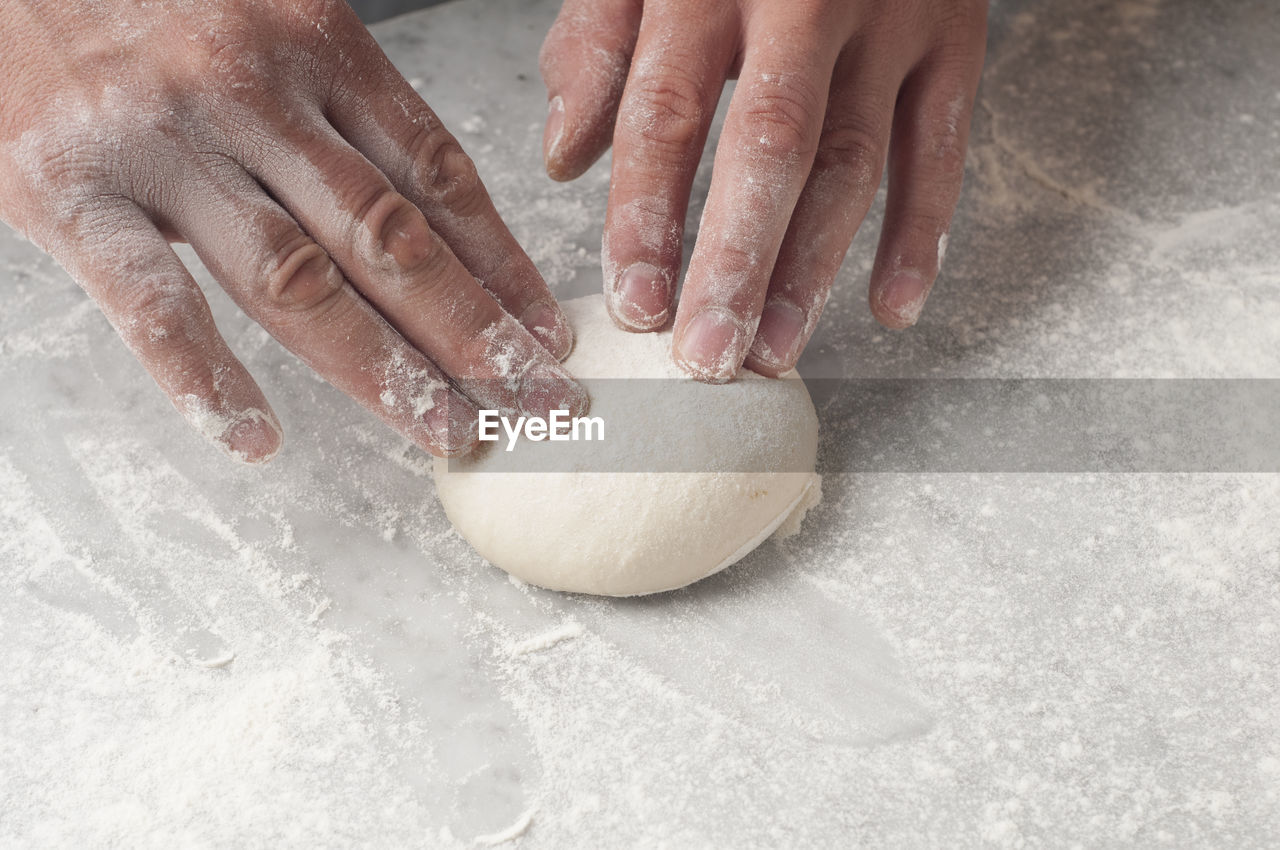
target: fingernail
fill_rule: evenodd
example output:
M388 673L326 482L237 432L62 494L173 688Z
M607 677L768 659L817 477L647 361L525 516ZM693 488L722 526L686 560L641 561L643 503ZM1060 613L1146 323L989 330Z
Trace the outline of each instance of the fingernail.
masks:
M638 262L628 267L618 278L611 304L615 317L628 327L640 330L652 330L663 326L669 318L670 286L667 276L654 266L644 262Z
M278 452L282 443L282 435L280 429L266 414L255 410L247 414L222 435L221 441L229 455L240 462L250 464L265 463L273 458Z
M423 384L416 395L398 399L393 394L389 400L385 393L382 401L390 406L401 404L410 405L414 417L426 426L427 434L425 440L419 435L417 442L430 453L445 457L453 457L465 454L477 443L478 429L478 411L467 399L446 383L423 375Z
M721 307L705 308L692 319L682 335L674 353L677 364L697 379L712 383L726 383L734 377L745 355L745 349L751 338L739 321Z
M434 433L437 449L446 457L455 457L467 454L478 441L478 413L475 407L451 390L437 406L428 422Z
M557 94L548 104L548 115L544 132L544 160L549 164L558 157L558 148L560 144L564 126L564 107L562 97Z
M568 356L573 344L573 335L567 321L558 305L542 301L529 305L519 319L521 323L552 355L561 360Z
M571 416L579 416L587 412L588 398L585 389L560 368L541 363L531 367L523 376L515 400L521 412L527 415L547 416L552 410L567 410Z
M764 307L758 329L750 350L754 356L768 365L786 368L793 366L798 356L806 322L805 314L792 304L779 299L768 302Z
M916 323L922 311L930 287L921 275L910 271L900 271L888 280L880 290L879 301L884 310L899 322L902 328L908 327Z

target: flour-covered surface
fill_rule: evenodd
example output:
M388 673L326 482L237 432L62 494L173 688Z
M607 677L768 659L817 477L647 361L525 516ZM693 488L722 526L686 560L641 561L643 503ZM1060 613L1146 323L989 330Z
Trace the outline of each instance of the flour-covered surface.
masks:
M1275 846L1280 840L1280 482L1276 475L857 475L823 467L825 499L797 538L768 544L730 571L680 594L618 602L563 597L514 585L453 535L433 497L426 458L309 372L207 286L223 332L267 392L286 429L286 449L265 469L236 468L189 430L70 280L6 231L0 247L0 846L517 846L1053 846L1150 845ZM1280 377L1280 18L1267 0L1180 3L998 3L961 213L952 232L947 267L917 329L900 335L877 330L863 305L879 210L856 243L802 372L821 376ZM378 37L473 153L499 206L560 295L597 289L607 162L571 186L551 185L537 166L544 98L534 59L555 4L468 0L379 25ZM826 457L848 431L824 420Z

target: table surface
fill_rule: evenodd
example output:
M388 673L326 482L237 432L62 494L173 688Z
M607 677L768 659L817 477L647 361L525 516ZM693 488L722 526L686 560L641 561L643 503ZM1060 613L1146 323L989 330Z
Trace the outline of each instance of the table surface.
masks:
M769 542L730 571L683 592L628 602L569 597L520 586L480 560L451 530L435 500L426 458L307 370L234 309L200 271L222 331L268 393L286 428L286 450L264 470L235 467L189 432L73 282L8 230L0 242L0 844L469 846L508 839L525 847L1194 844L1274 846L1280 839L1280 477L1274 474L854 473L824 464L826 499L795 539ZM962 200L943 277L918 328L898 335L876 328L864 305L881 204L855 242L802 372L809 377L1280 378L1280 20L1269 1L1133 0L1121 3L997 2ZM560 296L596 291L608 161L571 185L552 185L538 165L544 97L535 58L555 3L464 0L377 25L377 38L472 153L501 211ZM825 419L824 456L849 431ZM690 221L696 223L710 168L704 161Z

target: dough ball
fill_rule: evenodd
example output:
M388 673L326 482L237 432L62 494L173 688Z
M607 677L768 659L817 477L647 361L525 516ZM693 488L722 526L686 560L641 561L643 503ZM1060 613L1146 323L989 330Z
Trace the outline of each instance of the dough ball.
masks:
M614 327L598 294L564 303L577 343L565 366L584 383L593 400L589 416L604 420L604 440L550 442L520 438L509 452L506 432L465 459L435 460L434 473L438 495L452 524L485 559L525 582L556 590L615 596L641 595L683 587L735 563L776 531L794 534L805 512L820 499L820 476L816 475L817 418L807 390L796 374L772 381L747 371L728 385L714 386L687 379L670 360L671 332L632 334Z

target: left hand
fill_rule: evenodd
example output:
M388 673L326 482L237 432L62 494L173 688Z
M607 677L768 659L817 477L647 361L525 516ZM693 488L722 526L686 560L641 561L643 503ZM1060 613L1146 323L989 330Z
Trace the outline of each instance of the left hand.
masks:
M710 192L675 320L673 354L685 371L706 382L726 382L743 366L774 377L793 368L816 325L844 255L872 202L888 159L889 196L869 293L871 311L884 326L900 330L915 323L939 269L963 175L964 151L985 48L986 0L566 0L540 56L551 105L543 144L547 171L555 179L570 180L583 172L613 143L613 169L602 251L606 301L614 321L629 331L656 330L669 321L679 271L689 190L725 80L739 76L717 151Z

